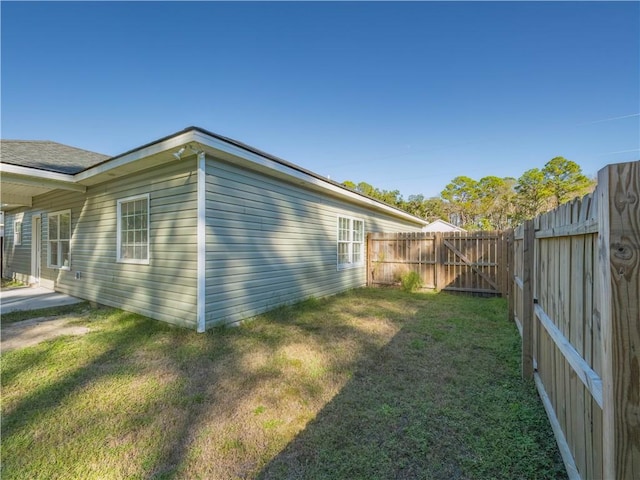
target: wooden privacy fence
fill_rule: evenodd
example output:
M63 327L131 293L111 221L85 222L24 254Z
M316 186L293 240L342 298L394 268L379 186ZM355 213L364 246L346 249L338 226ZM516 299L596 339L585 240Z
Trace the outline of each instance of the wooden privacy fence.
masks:
M640 161L607 166L599 172L597 188L592 194L563 205L524 224L508 234L509 258L513 287L509 300L510 316L517 324L522 336L522 360L523 376L534 380L550 420L570 478L597 479L640 479L640 310L638 306L640 295Z
M398 283L403 274L412 271L419 273L424 288L498 295L506 291L507 281L506 258L507 254L505 238L502 232L476 232L472 233L458 232L420 232L418 233L370 233L367 238L367 268L369 285L389 285Z

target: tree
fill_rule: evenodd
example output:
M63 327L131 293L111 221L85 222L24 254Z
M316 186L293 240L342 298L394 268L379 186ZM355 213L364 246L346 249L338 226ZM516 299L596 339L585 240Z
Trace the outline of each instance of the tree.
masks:
M408 200L403 203L401 208L406 211L412 214L421 218L425 218L425 200L422 194L416 195L409 195Z
M432 197L427 199L423 203L424 213L423 218L431 222L440 219L447 221L449 221L449 216L446 203L439 197Z
M553 157L545 166L542 171L544 175L544 182L547 190L551 195L554 208L578 196L582 196L593 189L594 183L582 173L582 169L578 164L563 157Z
M532 218L546 210L550 195L547 184L545 182L545 175L543 171L537 168L526 170L518 180L515 189L517 195L516 199L517 205L517 222L519 223L526 219Z
M400 208L414 215L429 221L433 221L438 219L449 220L445 202L439 197L426 198L421 194L416 195L410 195L407 201L403 201Z
M515 214L514 198L515 194L514 188L516 181L511 177L502 178L494 176L487 176L479 180L476 187L477 191L478 205L477 209L481 222L478 226L482 229L501 230L508 228L512 224Z
M516 201L518 208L517 217L518 223L528 218L532 218L543 212L547 211L578 196L582 196L593 189L595 182L582 174L581 167L574 162L561 157L555 157L547 162L542 170L536 168L528 170L519 178L515 189L517 193Z
M554 157L542 169L536 168L525 171L517 180L509 177L486 176L477 181L467 176L457 176L445 187L440 196L426 199L422 194L410 195L406 202L398 190L382 190L364 182L344 181L343 185L358 192L397 207L421 218L431 221L443 219L472 230L481 229L489 229L502 230L518 224L573 198L587 193L593 189L595 181L584 176L579 165L562 157Z
M390 191L386 190L381 190L365 182L360 182L356 185L353 181L347 180L341 183L342 185L355 191L381 201L400 208L403 203L403 200L398 189Z
M365 182L359 182L357 185L356 190L361 193L365 195L372 196L373 198L374 190L375 190L373 186Z
M476 205L477 195L477 181L467 176L458 176L453 179L445 188L441 193L441 197L449 203L454 222L464 227L473 227L473 223L476 221L477 211Z

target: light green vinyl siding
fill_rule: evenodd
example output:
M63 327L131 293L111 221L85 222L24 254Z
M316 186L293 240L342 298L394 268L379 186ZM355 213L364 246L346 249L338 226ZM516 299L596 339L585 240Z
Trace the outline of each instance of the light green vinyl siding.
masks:
M100 303L140 313L175 324L195 328L197 307L197 233L198 229L196 160L190 158L91 187L84 193L58 191L33 198L33 208L8 214L6 219L7 263L10 270L30 275L31 238L31 218L34 213L42 217L42 282L56 290ZM366 284L366 264L351 268L337 269L337 223L340 216L363 220L365 232L420 231L421 225L346 200L305 184L287 181L209 157L206 162L205 277L204 301L206 326L240 321L280 305L312 297L326 296ZM117 263L117 200L149 193L150 223L150 265ZM72 229L70 270L50 269L47 265L48 213L71 210ZM23 245L12 246L12 223L16 213L23 216Z
M31 237L32 233L31 216L31 212L27 209L23 208L5 213L3 273L4 277L11 277L15 276L17 280L28 283L31 272ZM22 221L22 241L20 245L14 245L14 221Z
M185 160L88 188L87 193L57 191L34 198L31 213L42 213L42 278L44 284L51 284L58 291L100 303L143 314L175 324L195 328L196 322L196 184L195 161ZM150 265L116 263L117 200L145 193L150 195ZM71 209L72 233L70 270L50 269L47 265L47 213ZM30 242L23 241L23 246L30 256ZM10 261L14 263L23 257L14 256ZM23 235L30 230L25 221ZM31 268L24 265L25 270L29 273Z
M207 158L206 257L206 316L207 326L238 321L278 306L311 297L321 297L366 284L366 266L337 270L337 216L347 216L364 220L365 232L380 231L419 231L422 226L386 215L301 186L251 171L215 159Z

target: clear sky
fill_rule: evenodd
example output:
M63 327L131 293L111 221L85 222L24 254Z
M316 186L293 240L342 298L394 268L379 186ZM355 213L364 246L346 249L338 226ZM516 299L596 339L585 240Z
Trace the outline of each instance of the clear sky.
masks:
M563 156L580 164L589 176L607 164L640 159L640 2L506 2L312 3L124 2L18 3L2 1L1 6L1 135L7 139L48 139L113 156L192 125L229 136L338 181L364 181L383 189L398 189L406 197L411 194L437 195L456 175L518 177L528 168L541 167L554 156Z

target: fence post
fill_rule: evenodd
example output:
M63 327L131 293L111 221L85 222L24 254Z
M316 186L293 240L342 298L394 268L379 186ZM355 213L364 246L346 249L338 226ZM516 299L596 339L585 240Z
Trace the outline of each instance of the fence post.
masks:
M514 281L514 258L515 254L514 231L513 229L509 229L505 234L506 250L507 252L505 265L503 267L503 272L505 272L506 277L506 293L508 297L508 313L510 322L515 323L515 298L513 285Z
M366 282L368 287L372 286L373 275L372 268L372 258L371 260L372 252L372 232L367 233L366 248L366 262L367 280Z
M524 225L523 254L523 307L522 330L522 374L523 378L533 380L533 333L534 311L534 300L533 296L534 288L534 280L533 276L534 270L535 252L534 248L535 240L534 220L527 220Z
M603 408L603 478L620 479L638 478L640 472L640 380L640 310L638 305L640 294L640 160L632 163L610 165L598 171L598 251L599 265L602 342Z
M436 232L435 235L434 245L435 269L435 287L436 291L442 290L443 286L443 276L444 265L442 249L443 249L443 236L442 232Z

